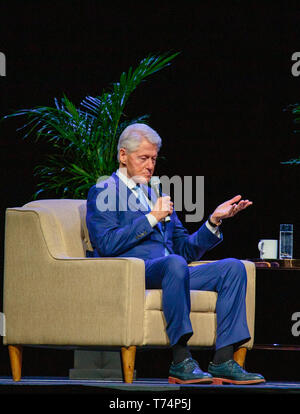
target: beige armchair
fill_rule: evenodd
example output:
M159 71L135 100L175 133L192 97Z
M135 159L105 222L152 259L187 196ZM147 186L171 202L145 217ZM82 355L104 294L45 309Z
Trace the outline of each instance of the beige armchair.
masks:
M137 258L85 258L85 251L91 247L85 222L86 200L59 199L61 200L44 200L31 202L20 208L9 208L6 212L4 288L4 311L6 322L6 335L3 343L8 345L13 378L16 382L21 379L22 350L25 345L88 347L103 349L121 348L124 378L124 382L132 382L136 347L151 346L168 346L169 342L165 330L165 321L162 309L162 290L145 290L144 261ZM216 330L216 320L215 307L217 296L216 292L191 291L191 317L194 333L188 344L192 347L211 347L215 344ZM248 282L246 302L248 324L252 339L235 353L235 359L243 366L247 349L252 348L254 333L255 292L255 267L253 263L244 261L247 270Z

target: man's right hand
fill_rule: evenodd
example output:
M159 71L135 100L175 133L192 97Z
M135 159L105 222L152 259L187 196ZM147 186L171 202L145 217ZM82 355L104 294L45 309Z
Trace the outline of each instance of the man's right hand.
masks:
M173 210L173 203L170 196L164 196L158 198L151 212L149 213L151 214L158 220L156 221L161 221L167 216L172 214Z

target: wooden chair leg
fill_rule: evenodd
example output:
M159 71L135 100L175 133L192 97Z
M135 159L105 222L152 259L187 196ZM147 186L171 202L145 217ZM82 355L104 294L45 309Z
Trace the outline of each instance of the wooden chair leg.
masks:
M9 345L8 348L9 352L10 362L13 380L16 381L20 381L21 377L22 363L22 353L23 349L22 346L18 345Z
M132 383L133 381L134 370L136 351L136 346L132 346L128 347L122 347L121 350L122 361L123 369L124 382L127 383Z
M243 369L245 366L245 362L247 350L247 348L243 347L239 347L234 353L234 359Z

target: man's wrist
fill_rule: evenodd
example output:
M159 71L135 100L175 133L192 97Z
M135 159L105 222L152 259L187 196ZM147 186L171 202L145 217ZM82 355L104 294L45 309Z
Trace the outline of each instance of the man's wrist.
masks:
M158 221L156 222L160 222L164 217L159 214L158 212L158 214L154 211L150 211L149 214L150 214Z
M222 224L222 220L220 219L218 219L214 218L211 214L208 218L208 220L209 224L213 227L217 227L221 225Z
M156 225L157 225L158 221L154 215L150 213L149 213L147 214L146 215L146 216L152 228L153 227Z

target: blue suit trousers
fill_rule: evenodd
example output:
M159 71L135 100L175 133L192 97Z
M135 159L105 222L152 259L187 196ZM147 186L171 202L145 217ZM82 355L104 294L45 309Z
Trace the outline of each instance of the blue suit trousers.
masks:
M167 325L166 331L170 341L171 346L175 345L183 335L191 336L193 332L189 314L191 309L190 296L190 290L214 291L218 293L216 306L217 324L217 335L215 348L218 349L231 344L242 343L250 339L246 316L246 308L245 301L247 282L247 276L244 264L239 260L231 258L196 266L190 267L182 256L174 254L145 261L146 289L162 289L163 295L163 310Z

